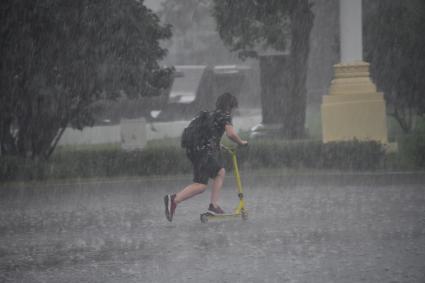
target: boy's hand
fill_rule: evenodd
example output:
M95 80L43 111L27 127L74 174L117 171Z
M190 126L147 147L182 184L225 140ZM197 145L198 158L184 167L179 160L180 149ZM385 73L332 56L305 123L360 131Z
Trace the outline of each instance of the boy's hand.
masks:
M248 145L248 141L244 140L242 140L240 144L240 146L242 146L243 147Z

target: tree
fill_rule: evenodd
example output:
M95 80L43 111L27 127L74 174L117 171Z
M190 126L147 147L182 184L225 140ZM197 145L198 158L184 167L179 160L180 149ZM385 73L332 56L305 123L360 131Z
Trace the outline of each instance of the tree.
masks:
M388 114L396 119L405 133L410 132L414 127L416 116L425 116L425 52L425 38L421 35L425 27L425 2L421 0L413 0L409 1L397 0L391 1L377 0L375 1L365 1L364 30L364 37L365 59L371 63L371 74L377 85L384 93L387 104Z
M161 26L158 16L144 6L143 1L131 0L76 0L72 1L60 0L3 0L0 5L0 33L2 40L0 46L1 53L0 70L0 155L16 155L35 158L48 158L53 151L65 128L70 125L80 129L93 123L93 104L101 98L115 98L120 92L124 92L129 96L151 96L156 95L170 84L171 70L161 68L156 61L166 56L166 50L160 47L159 41L171 37L170 26Z
M206 0L165 0L161 3L161 7L159 14L163 22L172 25L173 36L167 47L170 52L168 58L174 64L209 64L213 65L220 63L236 62L240 61L224 47L215 29L215 21L211 14L212 5L212 1Z
M311 5L308 0L277 0L263 1L249 0L243 1L215 0L214 13L217 23L218 32L226 45L230 47L232 51L238 51L242 58L259 56L258 49L272 49L283 52L289 49L289 56L266 56L260 65L262 81L261 83L263 92L274 92L270 97L262 95L263 105L269 106L263 112L267 111L267 115L276 118L282 126L281 133L284 137L291 139L302 137L304 133L306 102L306 86L307 62L309 51L309 37L313 24L313 15L311 9ZM263 114L263 123L265 118Z

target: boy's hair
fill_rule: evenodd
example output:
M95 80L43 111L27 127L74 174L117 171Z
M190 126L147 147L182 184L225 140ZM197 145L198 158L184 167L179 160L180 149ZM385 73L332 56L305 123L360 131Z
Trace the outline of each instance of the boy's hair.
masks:
M221 110L225 112L230 112L233 108L237 108L238 106L238 102L235 96L227 92L222 94L217 98L216 105L216 109Z

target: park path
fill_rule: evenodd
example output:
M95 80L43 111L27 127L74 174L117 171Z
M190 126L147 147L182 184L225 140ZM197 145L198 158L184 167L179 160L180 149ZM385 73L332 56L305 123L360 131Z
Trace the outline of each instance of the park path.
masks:
M239 220L201 224L198 215L207 207L209 194L205 193L178 207L175 221L169 224L163 215L162 196L184 186L190 177L135 179L119 179L61 184L25 184L5 185L0 187L0 282L400 282L425 282L425 178L422 174L357 174L251 175L243 172L249 218L246 222ZM227 178L222 197L222 206L230 211L237 201L232 185L232 178Z

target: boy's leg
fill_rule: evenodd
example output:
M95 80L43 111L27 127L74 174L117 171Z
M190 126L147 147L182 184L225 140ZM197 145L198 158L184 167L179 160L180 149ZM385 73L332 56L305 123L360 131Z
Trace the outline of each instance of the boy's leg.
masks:
M174 200L176 203L177 204L196 195L201 193L204 192L207 187L207 185L206 184L198 183L194 183L186 187L182 190L176 194L176 196Z
M192 184L186 187L177 193L170 196L166 196L164 201L166 205L166 216L169 221L172 221L177 204L203 192L206 190L208 182L208 171L204 170L207 169L203 166L208 157L198 153L198 155L193 155L187 154L193 166L194 179ZM171 200L168 202L166 201Z
M165 213L167 220L171 222L173 219L178 202L179 203L185 200L203 192L206 188L207 186L206 184L198 183L193 183L182 190L176 194L170 195L166 195L164 198L165 209Z
M175 200L176 204L177 204L183 201L203 192L206 190L208 182L208 176L205 171L203 164L207 157L203 154L198 152L197 154L188 154L189 160L191 161L193 168L193 174L194 176L192 184L186 187L182 190L176 194Z
M220 192L223 185L225 174L225 169L223 168L221 168L218 172L217 176L213 179L212 189L211 196L211 204L215 207L217 207L220 196Z

